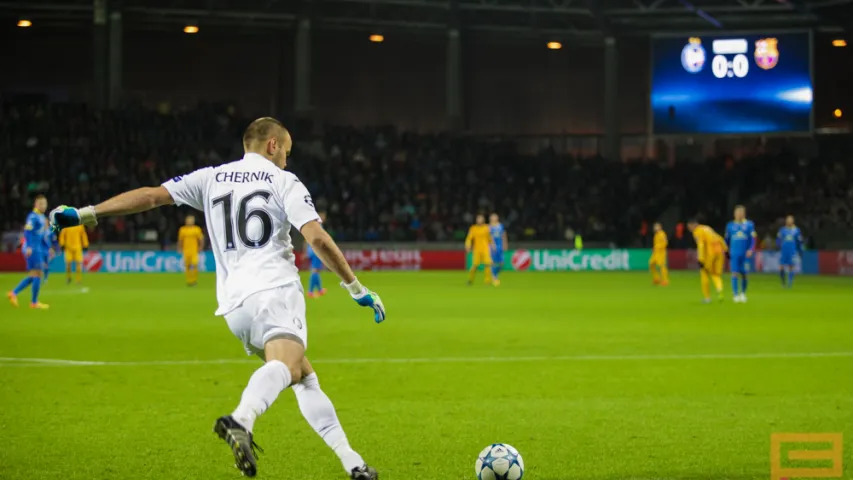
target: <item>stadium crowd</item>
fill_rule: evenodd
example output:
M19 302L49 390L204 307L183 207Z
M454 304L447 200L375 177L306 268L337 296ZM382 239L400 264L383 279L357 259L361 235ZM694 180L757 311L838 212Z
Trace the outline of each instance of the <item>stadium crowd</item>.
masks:
M765 155L738 160L710 159L705 162L612 162L597 158L574 158L545 149L534 155L521 154L512 140L400 132L391 127L367 128L327 127L320 134L304 135L297 130L289 168L308 185L318 209L328 211L328 228L338 241L462 241L475 213L496 211L502 216L511 240L563 241L580 232L587 240L612 242L621 246L634 245L642 239L637 227L645 221L653 221L676 205L681 220L700 211L710 224L724 224L735 201L747 203L755 223L775 229L783 215L795 212L804 231L830 227L853 228L853 171L849 143L816 158ZM3 232L18 231L36 193L45 193L51 202L84 205L137 186L158 184L172 176L241 157L241 133L248 121L226 105L208 104L180 111L152 110L133 105L113 112L95 112L80 104L18 103L4 104L0 113L0 222ZM185 211L163 210L103 222L92 241L127 242L148 240L172 243Z

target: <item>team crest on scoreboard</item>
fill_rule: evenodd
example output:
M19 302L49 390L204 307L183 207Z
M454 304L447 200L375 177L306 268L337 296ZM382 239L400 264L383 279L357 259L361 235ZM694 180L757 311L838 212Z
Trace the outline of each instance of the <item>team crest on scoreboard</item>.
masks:
M690 73L697 73L701 71L704 66L706 59L706 52L701 43L701 39L697 37L691 37L681 52L681 61L684 69Z
M764 38L756 41L755 46L755 60L758 67L764 70L769 70L775 67L778 63L779 58L778 41L776 38Z

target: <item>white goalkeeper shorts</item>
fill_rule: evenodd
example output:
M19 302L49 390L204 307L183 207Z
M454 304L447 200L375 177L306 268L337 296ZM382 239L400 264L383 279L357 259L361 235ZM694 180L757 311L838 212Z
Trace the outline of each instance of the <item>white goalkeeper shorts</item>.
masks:
M281 336L290 336L299 338L307 350L307 330L305 297L301 282L293 282L282 286L258 292L250 296L243 301L242 305L225 315L229 327L235 336L240 339L249 355L255 354L263 358L264 346L268 341Z

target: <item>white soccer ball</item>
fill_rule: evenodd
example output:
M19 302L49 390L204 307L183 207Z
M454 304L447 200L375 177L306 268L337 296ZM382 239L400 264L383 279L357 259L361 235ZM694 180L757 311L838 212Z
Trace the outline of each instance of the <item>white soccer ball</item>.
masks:
M522 457L518 451L510 445L506 444L492 444L484 449L479 455L475 465L475 471L478 480L521 480L524 472L524 465Z

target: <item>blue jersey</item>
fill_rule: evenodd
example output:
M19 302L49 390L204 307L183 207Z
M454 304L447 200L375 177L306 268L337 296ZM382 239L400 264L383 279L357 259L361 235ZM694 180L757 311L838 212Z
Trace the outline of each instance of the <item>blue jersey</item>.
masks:
M779 250L784 254L793 254L802 250L803 240L802 234L799 228L795 226L791 227L784 226L778 231L776 243Z
M498 223L497 225L489 225L489 231L494 243L496 251L503 251L504 246L503 243L503 238L505 230L502 224Z
M730 254L733 257L745 256L748 251L754 250L757 236L753 221L745 220L740 222L732 221L727 224L725 236L726 244L728 245Z
M33 254L46 254L52 246L51 240L52 236L45 215L37 211L33 211L27 217L24 229L24 250L30 249Z

